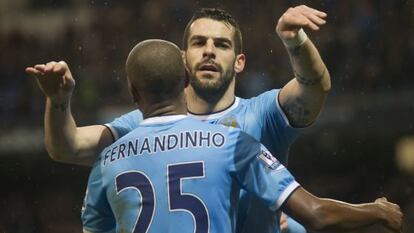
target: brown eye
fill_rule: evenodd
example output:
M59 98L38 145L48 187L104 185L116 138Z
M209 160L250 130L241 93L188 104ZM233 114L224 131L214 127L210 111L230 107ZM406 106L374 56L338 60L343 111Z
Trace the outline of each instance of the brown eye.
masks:
M220 43L216 43L216 47L226 49L230 48L230 45L224 42L218 42Z
M195 41L191 44L194 46L201 46L205 43L202 41Z

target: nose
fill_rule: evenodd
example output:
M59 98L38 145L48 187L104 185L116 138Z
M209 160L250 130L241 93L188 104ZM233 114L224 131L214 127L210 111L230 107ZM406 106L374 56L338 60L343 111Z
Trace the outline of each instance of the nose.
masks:
M214 41L212 39L208 39L205 45L205 47L203 53L203 57L213 58L213 60L216 56L215 52L215 48Z

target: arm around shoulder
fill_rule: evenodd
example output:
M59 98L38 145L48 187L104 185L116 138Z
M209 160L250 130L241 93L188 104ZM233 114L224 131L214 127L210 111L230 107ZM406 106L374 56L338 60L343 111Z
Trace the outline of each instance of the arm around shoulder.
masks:
M389 202L384 198L379 199L375 202L362 204L351 204L335 200L316 197L300 187L294 191L285 204L284 211L308 228L320 232L344 232L357 229L375 224L381 224L388 228L394 232L400 232L402 221L402 214L398 205Z

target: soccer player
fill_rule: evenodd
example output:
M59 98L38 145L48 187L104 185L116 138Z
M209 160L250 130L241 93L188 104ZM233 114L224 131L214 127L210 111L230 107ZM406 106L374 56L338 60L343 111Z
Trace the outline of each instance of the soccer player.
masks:
M110 232L187 233L212 233L235 232L235 219L240 188L257 197L270 210L275 212L282 208L311 229L336 231L349 230L377 223L381 223L396 233L401 229L402 215L398 206L381 199L374 203L355 205L315 197L301 188L288 171L266 148L253 138L239 129L204 123L188 117L184 89L187 84L185 70L180 51L174 44L159 40L147 40L136 45L128 56L126 67L130 92L141 111L144 119L134 130L103 150L92 173L99 175L91 177L88 188L88 194L83 212L84 232ZM113 215L117 221L111 221Z
M288 50L291 59L295 77L281 89L272 90L250 99L243 99L235 96L234 92L236 75L243 71L246 57L243 53L241 33L236 21L225 11L214 9L202 9L195 14L186 27L183 37L183 56L190 78L190 84L186 90L189 116L212 123L238 127L265 145L278 160L285 164L287 160L287 150L301 129L311 124L320 112L330 87L330 79L329 74L316 48L307 37L302 28L310 30L318 30L321 25L325 24L326 13L301 5L287 10L278 21L276 31ZM45 142L49 155L56 160L70 163L91 165L100 151L106 146L137 127L142 118L142 113L137 110L127 114L106 125L97 125L82 127L77 127L70 110L70 101L75 82L65 62L51 62L27 68L27 72L37 77L38 84L47 97L45 120ZM243 195L241 201L238 232L274 233L276 226L271 212L251 195Z

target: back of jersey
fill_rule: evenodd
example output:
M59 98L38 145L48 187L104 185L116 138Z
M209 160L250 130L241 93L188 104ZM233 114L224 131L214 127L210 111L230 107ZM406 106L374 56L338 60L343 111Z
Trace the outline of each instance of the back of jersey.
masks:
M224 127L200 122L184 116L171 116L145 119L138 128L122 138L102 152L101 157L102 187L117 221L117 232L164 233L183 233L234 232L235 222L234 218L239 189L231 177L233 160L231 147L227 146L229 130Z

